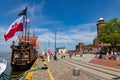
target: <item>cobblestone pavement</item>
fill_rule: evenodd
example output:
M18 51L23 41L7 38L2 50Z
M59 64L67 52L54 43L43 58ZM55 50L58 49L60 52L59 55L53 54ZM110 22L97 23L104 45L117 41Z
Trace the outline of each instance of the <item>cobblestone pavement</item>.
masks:
M56 61L52 59L51 60L51 61L47 63L48 66L54 78L54 80L95 80L97 79L81 71L79 76L73 76L73 68L70 67L66 64L58 60ZM32 80L53 80L49 78L51 77L48 75L50 75L47 70L36 70L38 71L34 71L34 73L32 77ZM43 65L43 62L41 61L40 60L38 66L41 65Z
M95 56L94 54L84 54L81 58L79 55L75 56L72 56L73 59L84 61L88 62L92 60Z
M48 73L46 69L40 69L35 71L34 72L34 73L32 77L32 80L50 80L49 74ZM44 62L43 61L39 59L38 65L36 66L43 66L44 64Z
M80 71L80 75L78 76L73 76L73 68L64 63L59 60L56 61L52 59L50 60L52 61L48 62L46 61L49 68L54 78L55 79L50 79L50 73L49 75L48 70L38 70L34 71L34 73L32 77L32 80L99 80L94 77L90 75L91 74L83 71ZM92 63L93 63L106 66L117 68L120 68L120 61L111 60L105 59L98 59L94 58L89 62ZM39 59L38 66L40 66L44 65L44 62L40 60ZM83 57L86 58L86 57L87 56Z
M48 66L50 67L51 71L52 72L54 77L55 77L55 80L96 80L96 79L82 72L81 71L79 76L73 76L73 68L69 67L68 65L64 63L59 61L60 60L56 61L52 60L49 64L48 62Z

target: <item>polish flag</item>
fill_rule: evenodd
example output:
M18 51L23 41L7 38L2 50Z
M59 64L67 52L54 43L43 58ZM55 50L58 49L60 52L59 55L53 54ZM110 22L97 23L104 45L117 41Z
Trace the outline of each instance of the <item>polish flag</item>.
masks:
M5 41L9 40L10 38L14 36L16 32L21 31L23 31L23 16L21 16L21 17L17 19L12 23L7 31L4 35Z

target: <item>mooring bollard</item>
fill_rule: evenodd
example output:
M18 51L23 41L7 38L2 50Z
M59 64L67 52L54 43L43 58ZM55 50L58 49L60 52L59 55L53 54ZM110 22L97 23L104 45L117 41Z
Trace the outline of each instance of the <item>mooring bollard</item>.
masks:
M73 76L79 76L80 74L80 69L78 68L73 68Z

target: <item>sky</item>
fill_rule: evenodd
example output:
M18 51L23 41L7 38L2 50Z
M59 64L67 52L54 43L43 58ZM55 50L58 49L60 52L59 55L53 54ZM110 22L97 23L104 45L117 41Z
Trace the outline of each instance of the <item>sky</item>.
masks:
M11 50L10 46L11 46L13 39L17 44L18 39L17 38L19 34L20 36L20 32L18 32L10 39L6 42L4 39L4 34L12 23L14 21L18 18L19 18L18 13L22 10L27 6L28 6L28 17L30 18L30 22L27 24L30 25L30 31L32 36L33 29L36 32L34 33L38 38L37 40L40 44L40 49L37 50L42 51L46 51L48 47L48 41L50 46L51 51L54 51L55 47L55 33L57 34L56 37L56 42L57 42L56 46L59 47L66 47L68 51L69 50L75 50L76 44L77 46L79 42L81 42L86 45L89 44L93 44L93 40L97 35L97 29L96 24L99 18L102 17L106 20L105 21L109 20L113 18L117 18L120 19L120 0L1 0L0 5L0 52L11 52Z

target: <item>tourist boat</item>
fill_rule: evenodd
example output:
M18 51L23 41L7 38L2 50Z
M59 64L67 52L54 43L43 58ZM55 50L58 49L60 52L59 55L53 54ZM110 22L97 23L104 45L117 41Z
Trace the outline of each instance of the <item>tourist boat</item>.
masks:
M7 60L3 59L0 58L0 75L4 72L7 66Z
M40 44L37 42L37 37L33 35L31 36L28 34L24 34L26 35L18 36L18 42L16 45L14 40L11 46L12 51L11 54L11 65L13 70L19 70L17 71L24 70L28 70L32 65L37 58L38 56L37 46ZM24 18L24 19L25 23L23 24L27 24L27 20L26 22L25 20L28 18L26 16L27 14L21 16L25 16L26 18ZM27 25L24 25L24 28L28 30L24 30L26 31L29 30ZM25 31L24 33L26 33Z

